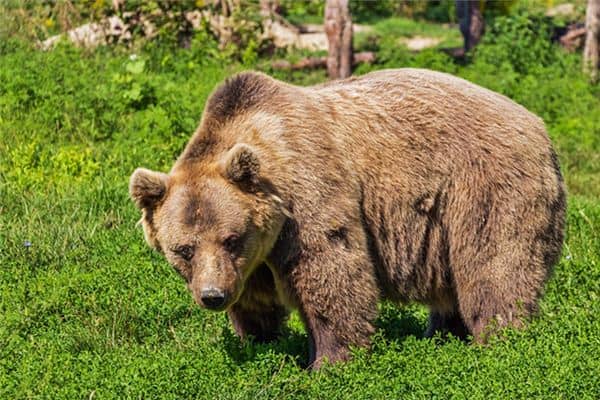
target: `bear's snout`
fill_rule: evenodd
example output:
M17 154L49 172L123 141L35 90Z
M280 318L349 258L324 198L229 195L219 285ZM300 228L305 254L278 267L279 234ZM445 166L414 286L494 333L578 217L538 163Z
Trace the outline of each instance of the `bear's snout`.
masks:
M206 308L216 310L221 308L226 302L226 294L220 289L212 287L208 288L202 289L200 297L202 303Z

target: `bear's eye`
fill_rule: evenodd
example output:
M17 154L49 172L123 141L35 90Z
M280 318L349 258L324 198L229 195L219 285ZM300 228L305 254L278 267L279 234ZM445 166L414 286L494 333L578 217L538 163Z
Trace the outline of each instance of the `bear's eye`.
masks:
M178 246L172 250L175 254L181 258L186 261L190 261L193 257L194 253L194 249L193 246L187 245L180 245L182 246Z
M241 245L241 239L239 235L237 234L231 234L223 241L223 245L226 251L232 254L233 254L237 253L240 249Z

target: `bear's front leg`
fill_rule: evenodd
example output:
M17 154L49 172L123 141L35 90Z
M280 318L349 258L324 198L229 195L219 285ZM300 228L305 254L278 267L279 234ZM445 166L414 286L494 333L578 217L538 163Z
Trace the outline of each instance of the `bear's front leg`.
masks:
M272 274L267 266L264 264L259 266L246 283L244 291L240 298L228 311L229 317L238 336L243 339L251 336L260 342L266 342L274 340L281 333L281 328L289 313L287 309L280 302L277 295Z
M313 253L310 257L304 258L290 270L288 280L297 302L299 310L304 321L309 335L310 345L309 366L317 370L325 360L331 363L348 359L350 346L368 347L370 343L370 338L374 331L373 321L377 313L378 289L373 267L362 248L350 248L350 240L342 244L332 246L326 251Z

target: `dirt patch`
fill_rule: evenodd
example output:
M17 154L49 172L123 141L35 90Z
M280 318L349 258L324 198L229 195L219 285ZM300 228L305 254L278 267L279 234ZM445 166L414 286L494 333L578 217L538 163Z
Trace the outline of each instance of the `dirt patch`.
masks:
M430 37L415 36L410 38L402 38L399 40L400 44L404 45L410 50L416 51L437 46L438 44L442 42L442 38Z

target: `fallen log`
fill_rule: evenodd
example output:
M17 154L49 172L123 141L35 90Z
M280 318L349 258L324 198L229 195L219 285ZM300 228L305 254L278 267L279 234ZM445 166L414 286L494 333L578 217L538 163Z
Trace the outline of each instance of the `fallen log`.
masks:
M567 33L560 37L559 41L562 46L568 51L572 52L582 47L583 47L585 41L586 29L585 27L574 27L569 29L568 29Z
M325 68L327 65L327 59L326 55L321 57L308 57L293 63L286 60L277 60L272 63L272 68L278 70L295 70L308 69ZM354 67L360 63L371 63L375 61L375 54L372 52L362 52L354 54L352 62Z

